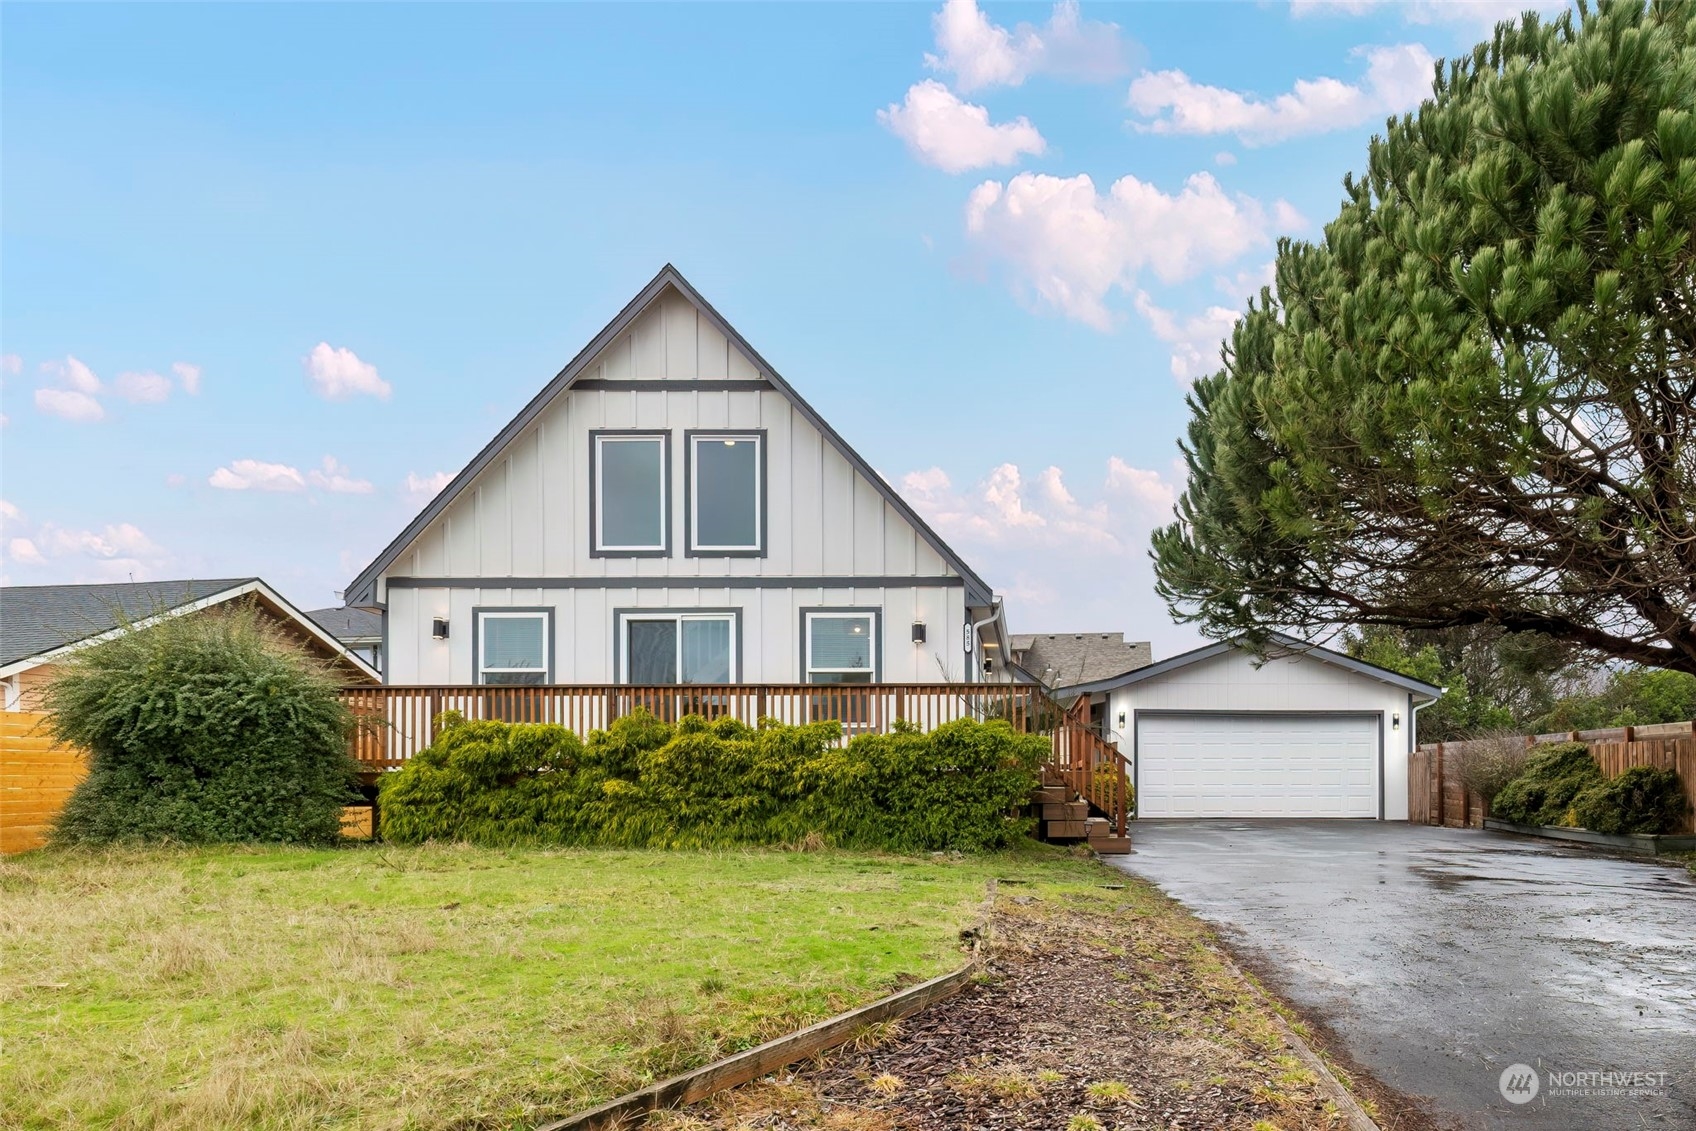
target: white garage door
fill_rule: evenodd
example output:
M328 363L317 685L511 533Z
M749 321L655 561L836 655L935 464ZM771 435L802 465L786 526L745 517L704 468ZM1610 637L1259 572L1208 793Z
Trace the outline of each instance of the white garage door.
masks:
M1379 720L1376 716L1216 714L1140 715L1137 720L1136 770L1138 815L1144 817L1378 817L1378 790Z

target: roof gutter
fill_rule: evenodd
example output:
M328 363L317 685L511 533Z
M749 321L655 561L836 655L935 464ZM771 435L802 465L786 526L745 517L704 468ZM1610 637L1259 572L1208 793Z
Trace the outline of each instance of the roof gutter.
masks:
M992 597L990 615L980 620L968 622L965 649L972 659L972 671L967 674L974 683L981 674L979 658L979 633L981 629L1002 620L1003 616L1003 600L999 597ZM1005 622L1002 621L1003 636L1005 636Z

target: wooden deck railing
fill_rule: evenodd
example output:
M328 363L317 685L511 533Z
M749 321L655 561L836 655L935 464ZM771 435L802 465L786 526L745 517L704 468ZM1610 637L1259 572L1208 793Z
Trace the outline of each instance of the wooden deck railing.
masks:
M1075 789L1114 821L1115 835L1123 835L1127 808L1123 756L1086 727L1067 723L1064 710L1039 686L1003 684L739 685L583 686L388 685L348 687L341 693L359 722L351 753L369 770L395 769L435 740L439 716L450 710L472 719L559 724L584 737L641 707L666 722L692 714L713 718L729 716L754 726L762 717L792 724L831 720L843 723L843 743L860 733L888 733L896 721L909 722L925 732L956 719L1003 719L1020 732L1053 735L1053 755Z

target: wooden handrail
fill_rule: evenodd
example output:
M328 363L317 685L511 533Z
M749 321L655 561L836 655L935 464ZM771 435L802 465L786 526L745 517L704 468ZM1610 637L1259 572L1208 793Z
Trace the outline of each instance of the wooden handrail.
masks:
M583 737L640 708L669 723L691 714L709 718L732 717L751 725L766 717L789 725L831 720L842 723L844 743L860 733L889 733L899 720L926 732L956 719L1005 720L1017 731L1052 736L1050 763L1059 767L1075 791L1112 820L1115 835L1124 835L1128 813L1124 757L1087 726L1087 713L1068 713L1040 686L1017 684L938 684L535 685L395 685L346 687L341 693L357 722L351 753L366 769L377 771L397 768L436 739L439 716L450 710L472 719L559 724Z

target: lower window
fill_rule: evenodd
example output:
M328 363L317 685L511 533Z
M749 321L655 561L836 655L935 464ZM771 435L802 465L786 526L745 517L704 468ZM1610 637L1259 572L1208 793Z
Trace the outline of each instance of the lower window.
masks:
M878 649L876 643L878 613L874 610L823 610L804 613L805 634L804 649L806 682L818 684L869 684L877 682Z
M622 643L622 682L634 685L693 684L728 684L734 681L736 666L735 613L725 612L674 613L670 612L624 613L621 620Z
M551 625L548 610L501 611L480 609L477 613L478 682L487 685L543 685L552 682L549 667Z

